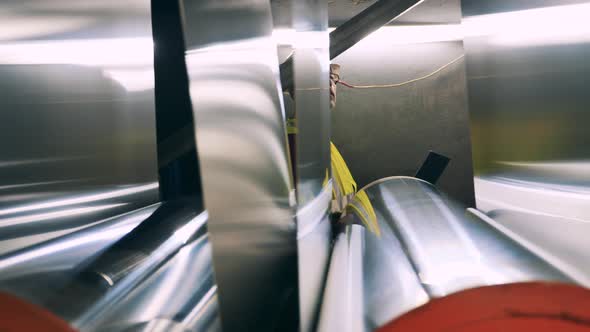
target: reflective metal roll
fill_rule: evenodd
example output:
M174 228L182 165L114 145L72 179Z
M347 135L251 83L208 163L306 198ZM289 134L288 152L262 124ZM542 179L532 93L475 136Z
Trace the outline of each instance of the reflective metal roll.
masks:
M378 328L409 311L421 306L433 299L440 298L468 289L486 286L538 281L547 281L568 283L587 284L584 278L551 260L550 256L534 248L496 227L492 221L478 214L476 210L466 210L445 197L430 183L411 177L390 177L375 182L360 190L368 196L377 219L377 226L368 227L364 237L362 286L364 294L364 328L371 330ZM362 223L364 219L353 213L351 223ZM349 273L343 269L343 278Z

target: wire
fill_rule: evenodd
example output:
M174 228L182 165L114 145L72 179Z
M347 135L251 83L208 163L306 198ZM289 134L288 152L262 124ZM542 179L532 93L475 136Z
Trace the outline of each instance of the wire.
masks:
M462 54L462 55L456 58L450 62L444 65L433 72L421 77L399 83L379 85L356 85L350 84L342 80L338 81L338 83L349 88L360 89L384 88L390 88L399 87L419 81L429 78L439 73L448 67L452 65L462 59L466 55Z

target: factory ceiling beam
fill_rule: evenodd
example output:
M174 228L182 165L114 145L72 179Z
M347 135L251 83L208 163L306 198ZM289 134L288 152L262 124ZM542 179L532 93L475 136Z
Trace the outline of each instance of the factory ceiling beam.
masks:
M424 0L378 0L372 5L350 19L338 27L330 33L330 59L333 59L347 50L364 38L422 2ZM280 65L281 82L284 90L291 90L293 83L293 59L290 57Z

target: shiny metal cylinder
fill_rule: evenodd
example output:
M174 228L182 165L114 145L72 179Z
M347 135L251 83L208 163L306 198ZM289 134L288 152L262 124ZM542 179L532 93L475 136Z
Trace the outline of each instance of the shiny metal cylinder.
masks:
M166 202L157 208L153 206L102 222L95 226L0 257L0 288L36 304L46 308L82 331L146 331L164 324L157 319L168 318L175 326L193 330L213 331L220 330L210 245L206 231L207 214L189 200Z
M363 282L363 245L366 229L360 225L349 224L338 236L335 241L324 293L324 300L321 307L320 318L317 331L322 332L336 331L347 332L364 331L363 315L363 299L364 293Z
M152 214L158 205L148 207L102 221L97 224L69 234L37 244L33 246L0 256L0 289L16 295L33 303L42 305L61 287L74 277L76 267L85 260L100 253L133 229L141 222Z
M180 328L190 331L215 331L220 330L217 297L217 288L215 284L211 256L211 245L207 235L204 234L183 248L172 258L166 262L137 287L107 309L100 319L94 324L102 329L112 331L153 331L164 325L168 328ZM163 320L172 325L163 324Z
M204 204L210 216L208 224L212 246L215 276L219 291L219 302L223 329L229 331L265 331L281 328L275 326L297 319L298 284L297 279L297 231L295 221L295 196L289 164L284 110L279 83L277 48L272 39L272 19L269 1L251 0L244 1L196 0L183 0L182 4L187 67L199 162L202 179Z
M74 278L55 294L46 304L50 310L65 318L78 328L85 330L96 330L102 328L102 320L112 307L127 297L130 292L144 283L146 279L156 273L161 265L167 262L182 249L206 233L207 212L192 204L192 200L165 202L146 220L95 258L83 263L77 270ZM71 301L76 301L77 306L70 306Z
M415 178L405 177L392 177L377 181L362 189L368 195L377 218L379 233L365 231L363 258L364 319L366 328L371 330L377 328L408 311L424 304L433 298L442 297L468 288L527 281L552 281L585 283L580 278L566 270L557 268L546 260L546 256L525 244L519 243L519 239L501 231L487 220L465 210L445 197L431 184ZM352 215L353 222L363 223L358 216ZM343 279L347 273L343 270Z
M289 135L297 202L297 243L299 299L299 331L304 332L315 331L321 302L321 297L329 261L332 235L329 214L332 191L332 183L329 179L330 169L330 133L329 58L328 6L325 1L316 0L312 1L292 1L292 24L295 34L289 45L292 50L294 88L290 93L284 95L287 117L296 124L296 132Z

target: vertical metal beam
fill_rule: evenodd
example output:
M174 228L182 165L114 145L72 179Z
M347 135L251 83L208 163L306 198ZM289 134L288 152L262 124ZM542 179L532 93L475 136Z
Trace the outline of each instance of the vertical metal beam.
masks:
M155 51L154 59L156 118L158 162L158 170L161 200L168 200L190 195L201 198L201 185L199 167L194 137L194 122L188 88L188 80L184 56L184 43L179 5L178 1L152 0L152 16Z
M297 300L297 270L296 229L294 219L294 195L287 151L285 122L279 85L277 50L271 38L272 25L269 1L259 0L183 0L184 26L186 46L186 62L189 75L191 100L196 124L196 139L202 176L204 201L210 216L209 229L213 247L214 267L218 289L223 331L266 331L278 329L281 319L297 319L297 309L290 311L286 305L289 299Z
M294 81L295 88L293 92L297 133L295 137L295 157L297 197L298 206L297 213L300 317L300 332L309 332L315 330L320 303L329 259L332 234L329 218L332 184L330 180L330 129L331 125L329 87L329 43L327 2L320 0L293 1L293 27L296 33L293 43Z

